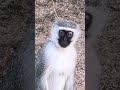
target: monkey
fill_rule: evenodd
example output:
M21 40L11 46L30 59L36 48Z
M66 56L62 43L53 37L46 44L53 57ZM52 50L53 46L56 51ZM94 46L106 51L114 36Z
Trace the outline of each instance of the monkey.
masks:
M77 56L76 43L80 34L80 28L78 23L68 20L62 19L58 19L52 24L51 29L47 38L43 46L40 50L39 55L35 62L35 76L36 90L73 90L74 78L74 74L76 63Z

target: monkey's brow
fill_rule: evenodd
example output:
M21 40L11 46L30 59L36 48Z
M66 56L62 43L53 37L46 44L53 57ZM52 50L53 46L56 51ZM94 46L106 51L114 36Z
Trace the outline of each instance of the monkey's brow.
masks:
M75 29L77 27L76 23L68 21L58 21L57 24L58 26L71 28Z

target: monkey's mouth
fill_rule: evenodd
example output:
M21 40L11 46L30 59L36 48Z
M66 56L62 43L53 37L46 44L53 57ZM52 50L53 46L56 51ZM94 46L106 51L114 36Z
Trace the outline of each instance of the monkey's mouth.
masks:
M69 45L71 41L66 40L62 40L58 39L58 42L61 47L65 48Z

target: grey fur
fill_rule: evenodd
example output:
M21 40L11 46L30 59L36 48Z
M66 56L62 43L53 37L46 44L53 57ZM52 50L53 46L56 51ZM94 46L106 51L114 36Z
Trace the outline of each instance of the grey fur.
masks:
M59 22L58 20L56 24L59 26L64 27L71 28L75 29L77 26L75 22L71 21L64 20L60 20Z
M43 57L44 53L41 53L41 51L43 51L42 49L40 52L40 54L37 59L35 63L35 86L36 90L39 88L41 89L39 90L42 90L42 88L39 81L40 81L42 73L43 73L45 67L44 56Z

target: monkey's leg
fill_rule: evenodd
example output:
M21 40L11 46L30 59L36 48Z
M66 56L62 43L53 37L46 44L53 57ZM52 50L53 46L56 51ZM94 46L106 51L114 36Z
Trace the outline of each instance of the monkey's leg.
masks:
M52 73L49 79L49 85L50 89L48 90L64 90L66 78L66 76L60 73Z
M74 79L74 75L72 75L68 77L66 81L65 88L64 90L73 90Z

